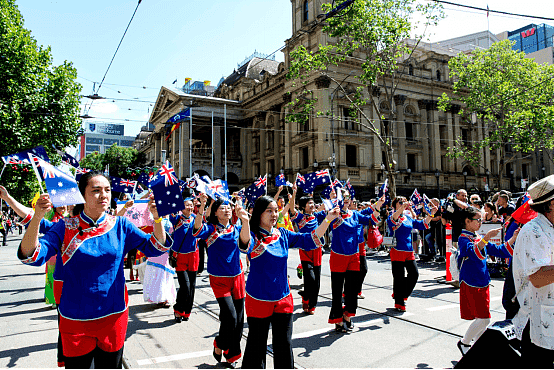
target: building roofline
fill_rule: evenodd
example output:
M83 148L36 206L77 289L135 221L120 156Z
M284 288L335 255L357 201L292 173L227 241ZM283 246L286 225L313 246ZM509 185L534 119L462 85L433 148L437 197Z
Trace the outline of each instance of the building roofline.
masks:
M216 103L226 103L239 105L241 103L240 101L220 98L205 96L200 95L188 94L176 89L170 87L164 86L162 87L166 89L173 92L181 97L204 101L210 101Z

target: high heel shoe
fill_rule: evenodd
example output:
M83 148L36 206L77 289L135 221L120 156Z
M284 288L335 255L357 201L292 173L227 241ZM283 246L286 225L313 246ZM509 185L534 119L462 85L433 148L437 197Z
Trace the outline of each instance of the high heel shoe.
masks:
M218 363L220 363L222 359L222 353L218 354L217 354L215 350L216 350L215 346L213 352L213 357L215 358Z

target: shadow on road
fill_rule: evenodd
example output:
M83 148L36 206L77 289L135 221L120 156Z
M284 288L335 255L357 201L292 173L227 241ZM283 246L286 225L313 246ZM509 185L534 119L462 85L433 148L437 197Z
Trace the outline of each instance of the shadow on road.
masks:
M17 367L17 361L22 358L25 357L34 352L41 352L51 350L55 350L57 347L57 343L47 343L45 344L35 345L27 347L19 347L15 349L11 349L5 350L0 351L0 358L9 358L9 363L5 366L8 368Z

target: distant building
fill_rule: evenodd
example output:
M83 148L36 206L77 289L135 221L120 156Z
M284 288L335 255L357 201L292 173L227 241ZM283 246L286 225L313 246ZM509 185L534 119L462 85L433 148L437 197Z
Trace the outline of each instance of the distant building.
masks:
M509 39L516 43L512 46L513 50L525 52L528 58L532 58L539 64L554 64L554 27L544 24L530 24L512 31L505 31L495 35L488 31L484 31L441 41L433 43L430 45L438 46L454 52L462 52L467 53L477 48L488 49L491 44L498 41Z
M119 124L101 123L87 123L85 126L85 132L83 136L81 136L80 151L80 159L84 158L85 156L94 152L105 153L107 148L114 144L116 144L121 147L126 147L128 148L133 147L135 137L131 136L124 136L124 125Z

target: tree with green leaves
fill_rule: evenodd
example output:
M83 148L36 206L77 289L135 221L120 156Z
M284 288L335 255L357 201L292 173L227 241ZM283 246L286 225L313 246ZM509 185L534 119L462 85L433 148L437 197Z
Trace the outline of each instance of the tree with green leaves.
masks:
M117 144L114 144L108 148L104 154L94 152L83 158L80 162L81 167L102 172L103 172L107 165L109 166L110 175L123 178L130 178L133 168L142 166L144 163L144 153L138 153L137 149L118 146Z
M498 182L499 188L506 165L514 161L519 153L529 153L537 150L554 148L554 137L552 133L554 129L554 65L539 65L532 59L527 58L525 53L512 50L511 40L493 43L489 49L478 49L469 54L460 54L449 61L450 74L454 81L451 94L443 94L439 101L439 108L446 111L453 101L462 106L461 116L466 118L470 125L482 120L486 131L482 140L474 140L469 143L464 143L462 138L458 138L455 146L449 148L449 155L454 158L463 158L474 166L479 166L479 162L486 150L495 155L498 166ZM508 145L511 150L506 151Z
M81 85L76 82L77 72L70 62L65 61L62 65L56 66L52 64L51 49L37 44L30 31L24 28L24 20L13 0L0 0L0 82L0 134L1 140L0 155L3 156L41 145L47 150L49 156L54 163L59 163L59 158L52 146L60 148L76 145L82 132L79 108ZM30 183L35 181L33 173L6 169L0 180L8 189L16 199L25 199L31 197L36 187Z
M427 32L428 26L435 24L443 17L442 7L434 2L423 4L413 0L355 0L352 4L323 22L323 31L328 37L330 41L313 49L300 45L290 52L290 65L287 78L295 81L296 91L289 104L290 114L286 117L289 121L303 123L309 114L327 115L336 120L332 113L327 111L312 112L315 99L308 87L310 82L322 77L331 81L336 85L335 91L340 91L350 104L350 111L353 119L367 129L371 134L376 136L384 149L384 160L389 180L389 186L394 197L396 190L395 175L398 169L394 159L392 136L392 126L396 120L394 97L403 72L408 65L402 61L408 60ZM359 73L349 75L344 79L336 77L338 67L346 65L359 69ZM370 119L362 108L367 105L373 106L378 115L379 119ZM375 98L376 93L384 93L388 105L382 107ZM355 81L355 88L346 88L345 83L347 78ZM329 12L332 8L333 4L322 4L323 12ZM415 17L423 21L414 22Z

